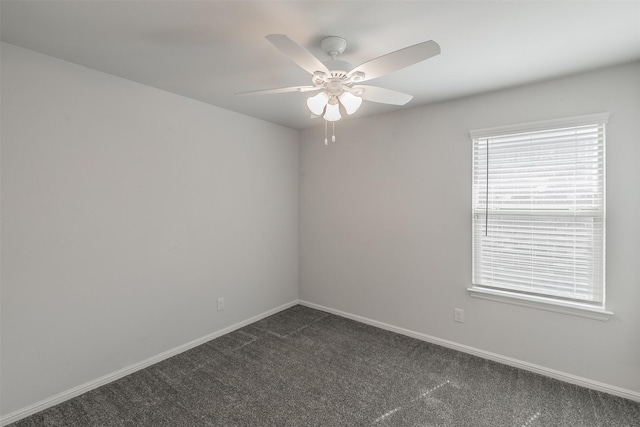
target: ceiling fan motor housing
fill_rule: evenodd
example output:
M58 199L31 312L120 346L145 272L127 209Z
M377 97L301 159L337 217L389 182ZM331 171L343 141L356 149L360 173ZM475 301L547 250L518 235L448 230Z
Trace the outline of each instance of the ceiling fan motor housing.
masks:
M329 69L331 73L331 77L335 77L344 78L352 68L353 68L351 64L345 61L341 60L335 60L331 60L325 61L322 63Z

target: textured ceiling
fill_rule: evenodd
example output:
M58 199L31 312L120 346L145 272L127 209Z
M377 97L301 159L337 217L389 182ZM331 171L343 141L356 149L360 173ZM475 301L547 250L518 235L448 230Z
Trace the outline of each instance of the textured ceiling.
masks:
M5 1L0 2L1 36L4 41L121 77L296 129L320 125L319 119L310 119L305 104L305 94L300 93L254 96L235 96L237 92L310 84L310 76L292 62L265 39L265 35L278 33L287 35L323 60L327 59L319 48L319 42L324 36L335 35L346 38L349 44L342 58L355 65L406 46L433 39L441 46L442 53L436 57L368 83L415 95L414 99L402 107L365 102L356 116L382 113L561 76L640 59L640 1L251 1L22 1Z

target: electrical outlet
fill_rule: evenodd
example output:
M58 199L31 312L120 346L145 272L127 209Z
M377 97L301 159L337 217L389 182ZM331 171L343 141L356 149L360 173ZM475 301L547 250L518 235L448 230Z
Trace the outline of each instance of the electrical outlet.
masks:
M217 310L220 311L224 310L224 297L219 297L217 301Z
M464 310L459 308L454 308L454 320L455 322L464 323Z

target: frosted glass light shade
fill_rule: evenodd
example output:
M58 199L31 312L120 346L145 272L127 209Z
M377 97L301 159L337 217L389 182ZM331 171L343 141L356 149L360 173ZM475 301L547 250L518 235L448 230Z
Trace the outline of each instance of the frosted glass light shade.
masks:
M322 115L324 109L328 102L329 98L327 94L323 91L307 99L307 105L310 111L317 116Z
M323 117L327 121L337 121L341 119L341 115L339 109L339 105L337 102L334 104L327 104L326 107L326 111Z
M339 97L339 99L348 114L350 115L356 112L360 107L363 99L348 92L343 92Z

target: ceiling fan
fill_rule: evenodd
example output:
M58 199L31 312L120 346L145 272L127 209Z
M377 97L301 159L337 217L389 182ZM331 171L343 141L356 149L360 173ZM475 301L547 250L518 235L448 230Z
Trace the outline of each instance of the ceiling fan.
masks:
M412 99L412 95L380 87L360 84L363 82L380 77L430 58L440 53L440 46L434 41L422 42L387 54L368 61L354 68L346 62L336 58L344 52L347 45L346 40L340 37L333 36L322 39L321 48L331 58L323 63L307 50L283 34L266 35L266 39L298 65L312 75L310 86L296 86L239 93L241 95L273 94L291 92L319 92L307 99L307 105L314 117L322 117L328 122L334 122L341 119L340 104L348 115L353 114L358 110L363 100L394 105L404 105Z

